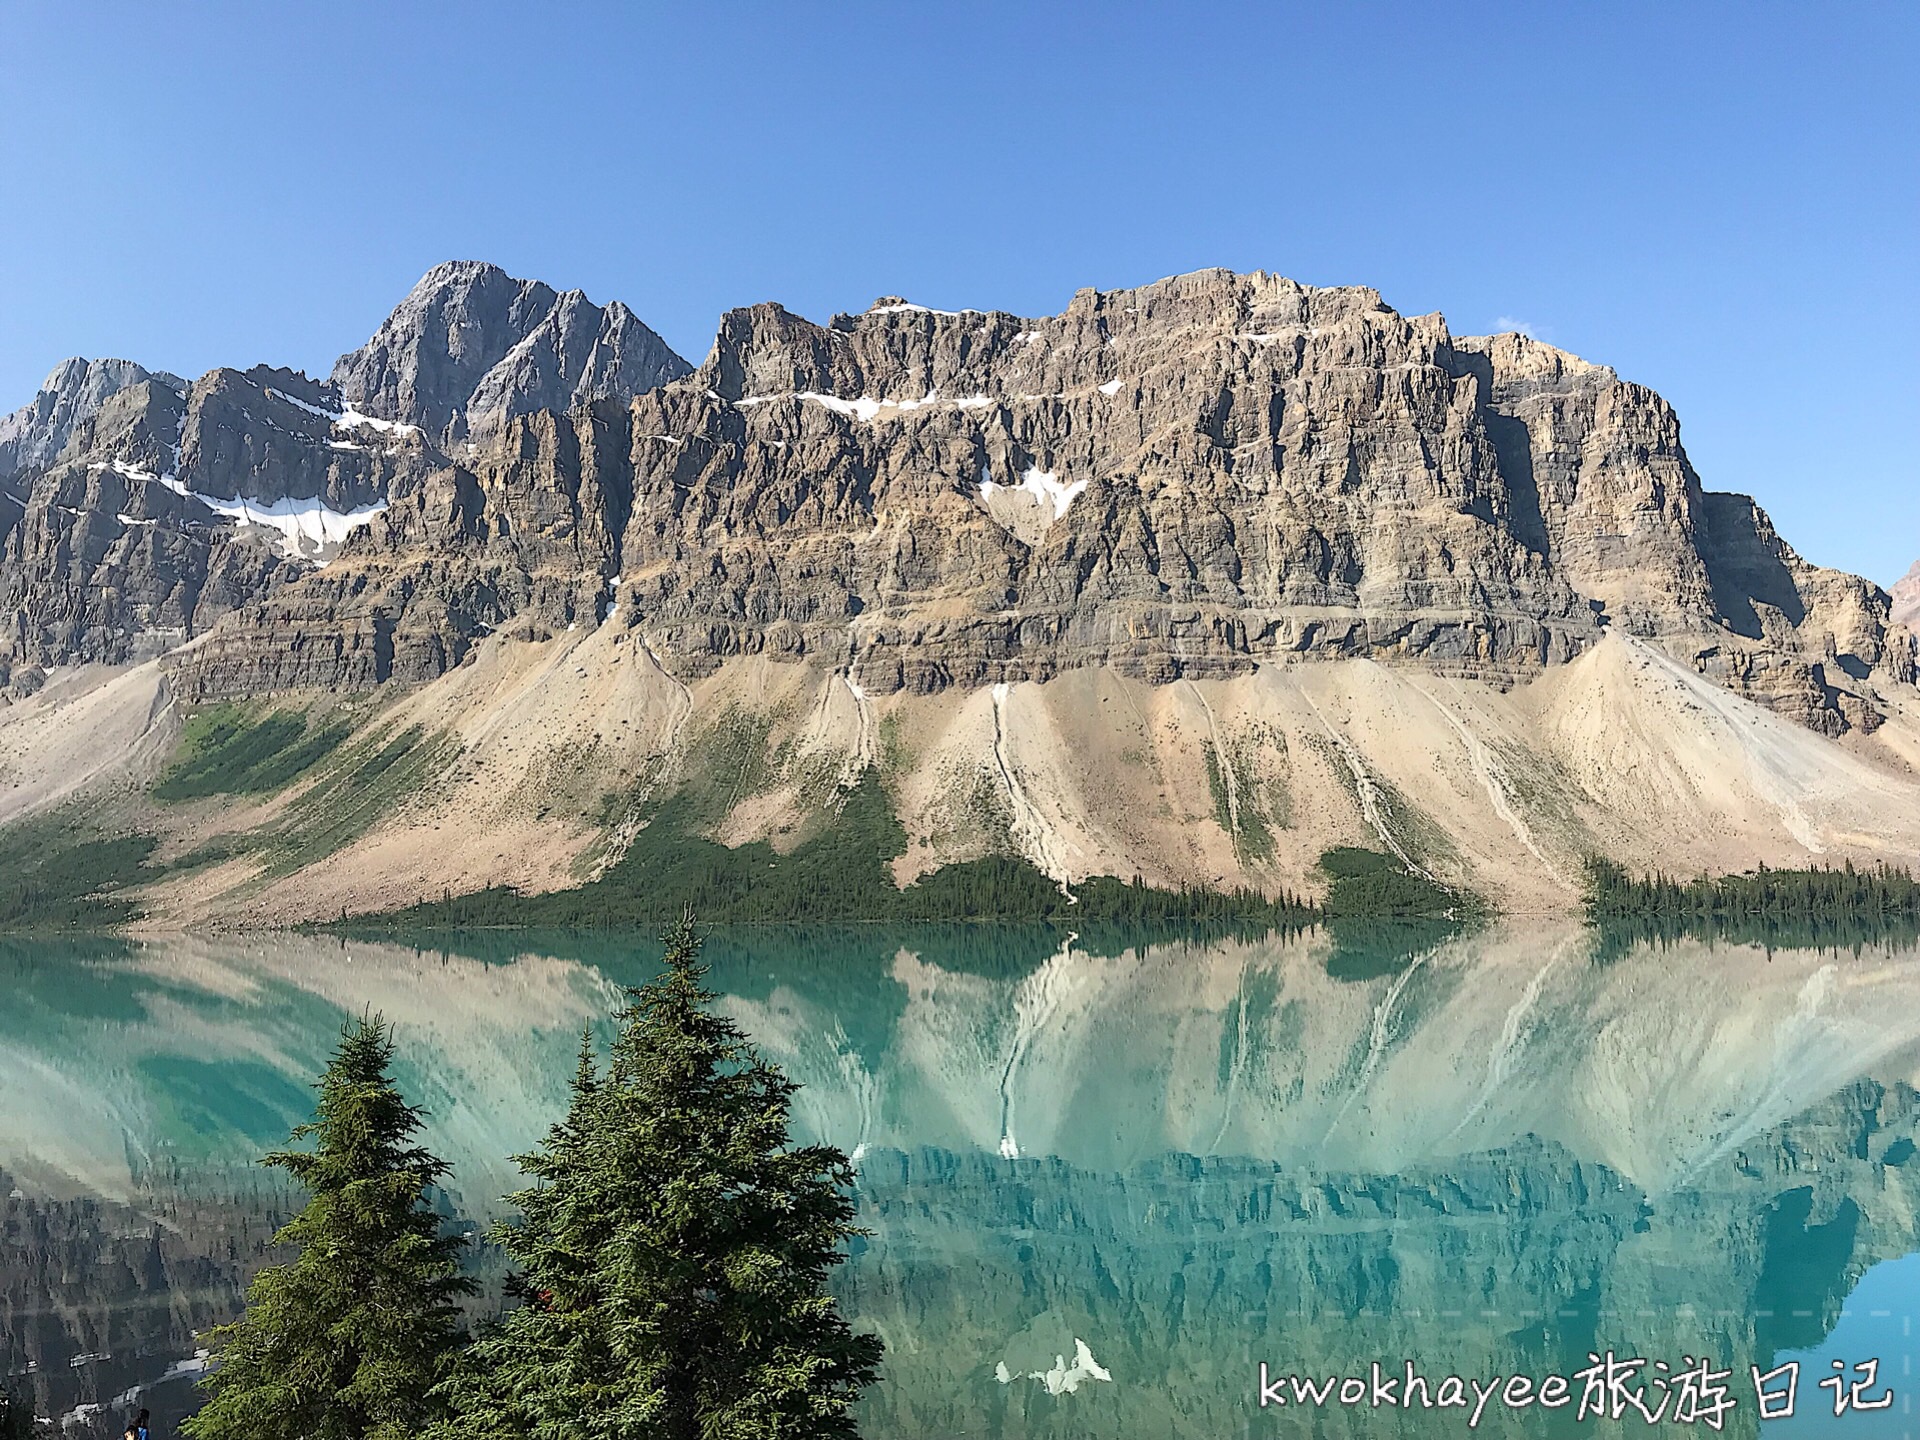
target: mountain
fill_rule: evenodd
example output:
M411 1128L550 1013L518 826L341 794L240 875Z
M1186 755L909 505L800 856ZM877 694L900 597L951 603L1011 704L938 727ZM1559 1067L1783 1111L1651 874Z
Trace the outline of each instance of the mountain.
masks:
M396 645L417 620L454 664L470 636L530 610L552 626L597 617L604 585L629 571L650 641L671 669L699 675L733 654L827 659L879 694L1037 679L1096 664L1154 682L1235 674L1301 655L1415 659L1434 671L1510 680L1585 652L1608 629L1676 642L1696 670L1830 735L1878 724L1873 669L1910 681L1911 643L1888 641L1886 597L1865 582L1800 562L1746 497L1705 493L1686 459L1673 411L1649 391L1522 336L1454 340L1439 317L1401 318L1368 289L1312 290L1275 277L1206 272L1108 296L1084 291L1061 317L936 313L894 301L820 327L770 305L731 313L701 370L625 406L527 416L450 480L444 502L390 515L350 568L306 586L287 603L323 613L341 587L400 583L410 599L393 607ZM474 606L411 574L420 565L456 568ZM509 598L491 581L500 569L545 581ZM208 689L254 689L256 677L201 670ZM400 674L424 679L433 665L395 653Z
M1895 622L1917 629L1916 622L1920 620L1920 560L1902 578L1891 590L1891 617Z
M45 465L58 456L76 428L94 415L109 398L127 389L153 381L179 392L185 389L185 381L164 372L151 372L129 361L110 359L91 361L75 356L59 364L43 383L31 403L0 419L0 483L25 470Z
M448 262L429 271L363 347L339 358L331 379L346 403L358 410L419 427L443 446L495 434L509 419L538 410L558 410L606 397L622 400L687 374L692 368L623 305L594 306L578 289L559 294L543 283L513 279L496 266L477 262Z
M821 326L769 303L729 312L703 366L687 374L628 313L462 263L436 268L325 385L283 371L212 372L182 395L150 381L113 395L30 482L23 517L0 505L0 652L28 681L77 660L165 660L100 682L86 703L126 734L165 733L185 707L232 701L320 717L348 707L360 758L414 735L406 794L388 773L352 832L267 866L244 862L170 885L163 914L264 919L376 908L494 883L545 889L605 871L672 797L703 839L825 845L859 776L877 777L905 835L886 857L898 881L987 853L1021 854L1064 885L1101 872L1168 883L1314 889L1324 847L1364 843L1513 908L1564 908L1596 851L1685 872L1911 855L1920 845L1920 709L1913 638L1870 582L1803 562L1748 497L1704 489L1664 400L1608 370L1520 335L1455 337L1440 315L1400 316L1375 291L1208 270L1125 291L1081 291L1057 317L933 311L892 296ZM17 812L70 790L31 777L92 773L56 726L0 722L0 765L19 773ZM296 784L293 801L357 784L345 758Z
M0 617L7 619L0 666L32 674L66 661L135 661L183 644L245 601L261 599L331 559L346 536L449 464L434 438L485 432L527 409L583 396L625 398L689 368L622 306L594 307L577 291L561 295L488 265L438 266L420 282L367 345L341 358L331 382L282 368L215 369L191 384L121 361L65 361L31 404L0 423Z

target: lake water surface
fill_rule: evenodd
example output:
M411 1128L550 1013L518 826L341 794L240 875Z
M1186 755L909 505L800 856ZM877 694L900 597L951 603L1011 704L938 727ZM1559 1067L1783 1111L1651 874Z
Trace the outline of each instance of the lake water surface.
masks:
M1648 1428L1632 1408L1619 1420L1578 1419L1579 1378L1564 1408L1486 1402L1476 1432L1469 1409L1299 1400L1281 1377L1403 1377L1408 1361L1427 1382L1578 1376L1595 1354L1647 1361L1631 1389L1670 1425L1690 1356L1729 1372L1726 1434L1758 1430L1750 1369L1800 1362L1795 1414L1766 1433L1901 1436L1913 1430L1910 1316L1920 1295L1920 952L1602 947L1578 925L1510 925L1370 961L1317 935L1125 946L1033 930L750 930L714 936L707 953L726 1008L803 1088L795 1128L858 1157L863 1239L839 1282L847 1309L889 1347L864 1417L869 1437L1617 1434ZM518 1178L509 1160L559 1114L581 1026L603 1022L658 951L650 939L489 937L445 950L276 935L144 942L0 941L0 1368L34 1377L44 1411L113 1430L134 1391L166 1421L189 1403L196 1331L227 1317L293 1199L251 1162L310 1112L311 1085L346 1020L373 1008L396 1025L402 1083L431 1111L429 1142L455 1166L448 1213L485 1221ZM1836 1417L1822 1377L1872 1357L1880 1369L1858 1399L1893 1403ZM1260 1363L1287 1403L1260 1405Z

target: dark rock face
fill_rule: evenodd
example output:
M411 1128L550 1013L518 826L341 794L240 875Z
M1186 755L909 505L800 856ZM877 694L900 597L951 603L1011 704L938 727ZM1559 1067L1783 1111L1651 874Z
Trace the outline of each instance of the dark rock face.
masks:
M202 698L296 687L361 688L391 680L419 684L460 663L478 638L514 623L537 630L600 620L611 603L610 579L618 573L618 518L630 494L627 415L610 404L564 416L542 412L511 422L501 444L474 470L452 465L395 488L389 507L333 564L255 604L210 635L182 671L189 693Z
M1654 393L1521 335L1455 340L1464 364L1480 376L1492 400L1487 421L1524 522L1559 570L1610 621L1638 635L1664 640L1717 682L1828 734L1876 727L1881 715L1857 684L1880 667L1894 683L1913 683L1912 643L1889 632L1889 597L1861 578L1807 564L1785 543L1750 496L1705 491L1681 447L1677 415Z
M285 1195L235 1192L230 1198L180 1192L144 1195L138 1207L91 1196L64 1200L28 1197L1 1171L0 1238L0 1369L22 1381L39 1414L65 1419L64 1434L119 1436L137 1406L152 1408L159 1427L170 1429L199 1405L191 1386L200 1368L174 1363L196 1354L204 1331L239 1314L246 1284L263 1263L289 1258L271 1247L271 1237L291 1212ZM120 1400L138 1389L135 1401Z
M252 499L268 503L287 498L317 498L342 512L382 500L405 448L369 448L364 436L336 437L336 424L322 410L338 412L337 398L301 375L262 367L244 373L228 369L212 370L192 386L180 432L180 450L174 471L190 491L215 497ZM316 398L302 401L302 391Z
M340 358L331 377L347 403L368 414L421 427L436 443L451 444L494 434L510 418L543 409L556 409L607 396L625 398L686 374L690 367L623 305L593 306L579 290L559 294L541 282L516 280L494 265L452 261L429 271L365 346Z
M315 517L323 509L337 516L379 507L389 489L438 465L417 434L344 429L330 417L331 392L292 372L257 367L254 371L214 370L181 392L150 380L115 393L75 428L59 461L15 482L20 491L0 522L0 655L45 665L71 660L122 661L147 657L194 637L236 606L272 593L332 552ZM308 533L287 533L288 508L309 512Z
M1481 674L1571 657L1598 632L1583 599L1514 536L1493 449L1474 412L1473 381L1455 376L1441 321L1399 317L1368 290L1314 291L1274 277L1207 272L1109 296L1084 291L1060 318L948 315L891 307L817 328L767 306L730 316L702 375L636 405L636 500L624 563L647 573L683 650L796 653L850 643L874 685L924 688L1046 676L1072 664L1107 663L1150 679L1228 673L1292 654L1406 654L1445 670ZM718 538L784 533L782 564L746 577ZM853 605L802 592L803 577L846 572ZM902 402L850 413L817 396ZM686 434L681 445L641 437Z
M1401 317L1369 289L1311 289L1275 276L1208 271L1125 292L1081 292L1060 317L936 313L895 301L821 327L769 304L729 313L701 370L633 400L508 420L497 441L403 498L337 566L248 615L191 663L200 687L224 692L269 682L293 636L317 637L367 604L396 638L392 675L423 678L510 616L550 629L604 612L609 580L624 576L623 611L670 668L695 675L736 654L845 663L878 691L1042 678L1098 663L1152 680L1227 674L1293 656L1368 656L1505 681L1579 654L1610 624L1659 641L1726 685L1830 734L1877 722L1869 674L1911 683L1912 642L1887 628L1887 596L1865 582L1801 562L1746 497L1705 493L1687 460L1673 411L1652 392L1520 335L1456 339L1438 316ZM307 683L351 683L345 672L300 666Z
M295 576L299 566L273 550L261 530L235 530L195 500L179 495L153 478L139 478L105 466L76 465L57 468L41 477L21 518L0 543L0 652L17 664L79 659L116 662L147 657L198 633L242 601L269 593Z
M8 534L24 512L26 507L26 502L22 495L6 481L0 481L0 542Z
M468 262L436 267L326 385L288 371L213 371L182 393L153 380L129 384L73 424L60 459L0 493L0 613L17 659L118 658L135 651L153 613L196 634L230 607L241 612L183 663L192 693L425 681L461 662L477 637L506 626L549 631L619 611L671 670L694 676L737 654L845 664L872 690L981 686L1102 664L1151 681L1226 674L1297 657L1369 657L1506 683L1578 655L1611 625L1655 641L1720 683L1829 735L1879 723L1875 685L1913 683L1913 644L1874 585L1801 561L1749 498L1705 491L1687 459L1674 412L1654 393L1525 336L1453 337L1441 316L1402 317L1367 288L1312 289L1273 275L1205 271L1122 292L1082 291L1059 317L935 312L893 300L819 326L771 304L731 312L697 373L628 313ZM361 523L346 542L276 541L291 569L230 554L192 496L227 507L315 502ZM186 494L185 523L209 532L169 571L142 551L118 568L119 495L72 472L100 470ZM174 523L159 499L135 518Z
M394 500L419 505L430 479L448 466L441 439L496 429L510 416L603 395L626 398L690 368L621 305L597 306L485 266L451 265L430 273L365 348L341 360L342 387L285 368L215 369L191 385L120 361L66 362L32 405L0 422L0 662L26 667L80 660L122 661L156 653L197 635L239 604L264 602L337 551L344 537ZM291 654L260 668L261 677L319 672L310 655L365 656L349 665L353 684L429 676L455 661L468 631L501 606L468 594L444 624L454 630L419 662L394 669L387 657L397 631L403 650L431 600L414 605L415 619L389 626L378 615L333 613L327 635L286 636ZM498 586L511 605L530 585L504 575Z
M184 390L185 382L163 372L151 372L132 362L118 359L87 360L76 356L60 363L44 382L31 403L0 419L0 480L52 462L66 445L75 430L93 416L110 398L129 388L152 381L176 391Z

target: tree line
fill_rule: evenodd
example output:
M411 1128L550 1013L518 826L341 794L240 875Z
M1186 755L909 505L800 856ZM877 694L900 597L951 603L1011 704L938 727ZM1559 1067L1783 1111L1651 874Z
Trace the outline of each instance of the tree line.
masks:
M1908 870L1884 864L1862 869L1850 863L1802 869L1772 869L1764 865L1745 873L1680 880L1657 871L1636 874L1617 862L1593 857L1587 864L1586 911L1602 932L1630 940L1668 941L1684 937L1757 944L1767 947L1852 948L1883 941L1910 942L1920 939L1920 883Z

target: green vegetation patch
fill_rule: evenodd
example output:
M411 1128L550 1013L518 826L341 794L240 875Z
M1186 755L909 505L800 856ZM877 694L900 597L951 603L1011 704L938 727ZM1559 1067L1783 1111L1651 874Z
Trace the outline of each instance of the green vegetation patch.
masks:
M145 833L105 838L52 818L28 822L0 832L0 930L15 932L103 930L138 919L139 907L123 892L154 876L145 866L158 841Z
M343 749L318 782L294 800L282 830L263 839L261 849L269 875L285 875L330 856L362 837L380 820L440 778L458 758L462 748L456 738L416 726L381 733Z
M1884 865L1868 869L1844 866L1777 870L1761 866L1750 872L1680 881L1655 871L1637 875L1613 861L1594 856L1587 863L1586 910L1601 934L1601 957L1616 956L1637 943L1669 943L1682 937L1774 948L1858 949L1876 943L1920 944L1920 883L1908 870Z
M495 927L613 928L670 922L691 908L708 923L995 920L1139 923L1190 921L1305 923L1315 915L1312 907L1290 895L1273 902L1256 892L1167 891L1101 876L1074 886L1072 896L1024 858L1002 853L943 868L902 889L894 884L890 861L906 851L907 837L879 780L870 774L848 790L803 840L784 856L763 840L729 848L697 832L712 802L706 791L679 791L659 805L624 856L597 880L571 889L536 896L498 887L355 922L354 928L406 932Z
M1324 851L1318 863L1330 886L1324 908L1333 945L1326 966L1334 979L1362 981L1399 971L1415 956L1465 929L1486 914L1485 904L1469 892L1445 886L1402 864L1395 856L1359 847L1341 846Z
M1398 974L1417 956L1462 933L1467 927L1460 921L1440 919L1390 919L1346 918L1328 920L1326 929L1332 943L1324 965L1329 976L1337 981L1363 982Z
M1267 752L1278 773L1270 782L1262 779L1258 751L1251 745L1235 742L1223 748L1203 741L1202 748L1214 818L1232 841L1236 858L1243 863L1258 865L1272 860L1276 850L1275 831L1291 827L1290 761L1285 736L1275 729L1266 736Z
M198 712L185 722L180 756L154 786L151 794L162 802L180 802L213 796L269 794L285 788L333 753L345 739L351 727L340 719L317 724L304 712L296 710L260 711L252 707L224 703Z
M1317 864L1330 883L1325 909L1329 917L1372 919L1461 919L1482 909L1475 897L1439 883L1403 865L1395 856L1354 846L1339 846L1324 851Z
M1401 852L1428 868L1458 862L1458 851L1444 829L1421 811L1393 784L1377 774L1369 774L1366 782L1372 792L1372 812L1361 794L1361 783L1342 748L1326 736L1308 734L1302 738L1322 759L1358 814L1377 821L1381 830Z

